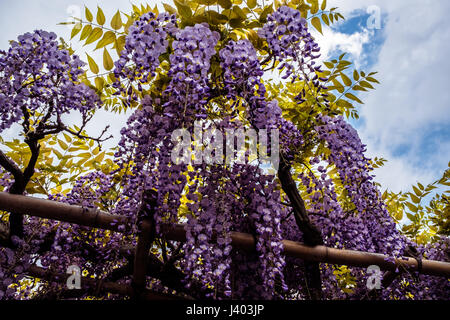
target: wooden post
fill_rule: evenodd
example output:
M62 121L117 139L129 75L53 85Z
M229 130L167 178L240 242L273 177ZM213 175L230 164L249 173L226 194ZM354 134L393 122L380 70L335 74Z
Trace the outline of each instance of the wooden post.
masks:
M148 260L149 252L154 239L154 235L153 226L150 219L144 219L141 224L141 230L139 236L138 242L136 247L134 261L134 270L133 275L132 286L134 290L134 295L133 295L135 299L140 299L142 294L145 290L146 284L147 264Z

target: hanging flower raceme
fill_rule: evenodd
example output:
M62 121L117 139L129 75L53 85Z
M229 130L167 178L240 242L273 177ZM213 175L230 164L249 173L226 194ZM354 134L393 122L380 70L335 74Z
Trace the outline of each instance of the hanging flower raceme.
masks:
M261 38L266 39L271 52L281 63L278 69L285 69L285 74L281 77L284 79L291 78L292 82L298 79L307 83L312 82L317 93L327 88L319 83L325 80L325 78L320 78L315 72L321 72L321 66L316 64L316 59L320 57L320 48L308 30L308 25L306 19L302 18L300 12L287 6L282 6L272 14L268 16L268 22L257 32ZM305 101L305 94L302 90L297 98L300 104Z
M170 56L171 65L168 75L172 78L162 97L163 105L147 96L141 102L142 108L137 110L129 119L127 127L122 130L122 140L119 144L121 148L117 155L122 158L125 153L134 158L133 174L127 178L124 194L137 200L133 206L128 206L130 213L138 207L143 192L152 189L157 190L157 205L154 209L158 232L163 221L176 222L181 193L186 182L186 178L183 174L186 170L186 164L172 164L171 154L174 146L171 137L172 131L185 127L192 128L194 120L205 116L204 105L208 96L208 74L211 58L216 52L214 48L220 36L217 32L212 32L206 25L198 24L170 34L175 38L172 44L173 52ZM158 48L148 48L146 54L152 56L161 54ZM149 71L155 68L156 64L144 70Z
M261 78L264 73L259 62L256 51L250 41L246 40L241 40L237 41L230 41L219 53L221 60L221 66L224 71L224 84L229 98L236 99L240 96L248 102L248 114L251 125L258 130L264 129L269 130L280 130L280 150L289 161L293 158L293 153L300 148L303 143L303 138L301 134L292 122L288 121L282 117L282 113L277 100L266 102L266 89Z
M177 30L176 16L166 13L162 13L156 17L154 13L150 12L145 14L131 26L125 40L125 47L115 65L114 74L117 79L128 79L132 81L138 80L143 83L148 82L155 74L155 70L160 64L159 57L166 52L169 44L168 38L174 36ZM116 82L113 86L120 88L120 82Z
M204 24L197 24L194 26L189 26L182 30L178 31L172 45L174 51L170 57L171 66L168 75L172 78L170 83L164 93L167 97L167 101L164 105L166 114L170 115L174 115L178 113L183 117L182 121L192 125L192 114L198 119L206 119L206 112L203 106L207 103L207 99L209 90L208 79L208 74L210 67L210 60L216 53L215 46L220 38L220 34L209 29L208 25Z
M185 259L182 265L187 274L187 285L190 286L192 280L201 281L205 288L209 286L215 289L209 294L217 298L230 298L237 297L250 299L255 298L273 299L281 293L284 286L283 274L284 258L281 253L283 249L281 235L281 217L284 213L279 201L279 193L276 189L276 184L272 176L264 176L259 168L254 166L237 164L230 168L216 166L204 167L198 166L192 174L195 178L189 186L188 207L192 213L188 218L186 229L187 241L184 247ZM247 232L255 235L257 240L255 255L232 250L230 231Z
M102 104L94 91L84 84L79 83L79 77L85 72L81 69L85 64L75 55L70 55L67 50L60 49L56 40L56 34L40 30L19 36L18 41L13 41L8 52L0 52L0 132L10 127L13 123L18 122L27 113L31 115L37 112L46 115L46 123L40 123L41 127L50 123L51 120L57 122L56 118L70 111L76 110L84 114Z
M319 124L316 128L320 138L326 141L331 152L327 160L336 166L341 180L354 206L354 215L367 230L363 231L364 236L359 243L369 242L365 248L359 248L367 251L384 253L396 256L402 254L407 244L404 237L401 236L388 212L377 187L370 172L373 168L369 160L364 154L366 150L359 137L355 129L341 117L332 118L328 116L319 116Z
M255 49L250 41L246 40L240 40L238 41L230 41L219 53L221 60L221 66L224 71L224 83L228 93L228 98L232 99L236 97L235 93L237 88L242 88L242 95L253 94L253 90L260 84L260 79L263 74ZM252 90L247 93L246 90Z
M308 29L308 25L306 19L302 18L299 11L286 6L281 6L278 10L268 16L268 22L258 32L259 36L266 39L273 55L285 63L280 66L280 69L285 66L287 70L284 78L294 75L294 78L302 75L307 80L309 79L308 75L320 69L320 66L314 66L315 62L314 60L321 56L317 53L321 50L318 45L314 40ZM297 62L299 66L294 66L293 62Z

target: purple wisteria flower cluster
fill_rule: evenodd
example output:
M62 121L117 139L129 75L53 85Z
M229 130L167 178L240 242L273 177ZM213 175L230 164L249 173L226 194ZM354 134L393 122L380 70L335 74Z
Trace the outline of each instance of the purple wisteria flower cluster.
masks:
M279 175L265 173L265 169L256 163L219 165L207 163L175 164L171 157L174 146L171 136L175 130L185 128L192 135L197 120L203 120L202 127L222 131L246 127L261 130L278 129L280 134L280 157L297 171L298 190L312 223L321 231L324 245L335 248L382 253L393 258L404 255L412 245L427 259L450 261L449 239L426 246L417 246L399 232L385 205L372 175L371 161L365 156L366 150L355 129L341 117L317 115L309 135L324 144L302 160L305 138L295 124L286 120L277 100L269 100L263 78L264 72L256 49L249 40L220 42L222 35L203 23L179 28L175 15L146 13L129 28L124 50L115 64L117 94L126 94L138 104L121 133L122 137L115 154L116 169L112 172L92 171L79 177L69 192L49 194L49 199L89 209L97 208L129 218L130 225L115 232L29 217L24 225L25 240L13 236L8 247L0 247L0 300L43 296L59 298L73 294L54 278L37 286L26 284L26 269L35 264L56 273L65 274L68 266L77 265L90 275L105 280L118 276L119 281L130 284L132 257L129 248L136 247L140 220L151 217L155 224L156 238L151 251L162 258L156 262L162 274L170 274L169 284L175 275L179 281L177 289L164 287L162 278L147 277L147 283L153 290L186 292L202 298L227 299L311 299L307 280L308 272L305 260L284 257L282 239L303 242L307 237L300 231L293 204L281 190L285 188ZM58 47L55 34L41 31L19 37L7 52L0 51L0 132L32 113L49 114L44 123L74 109L84 114L101 104L95 92L78 82L83 74L81 59ZM299 11L282 5L269 18L258 34L268 43L270 58L279 62L286 71L284 78L312 83L317 94L324 88L317 74L322 71L314 62L319 56L319 49ZM367 273L362 268L342 268L320 263L323 299L362 299L369 295L366 285ZM404 299L408 297L427 299L449 299L450 290L448 281L443 285L437 277L412 274L400 275L378 295L385 299ZM255 236L254 253L232 246L232 232L244 232ZM163 226L185 223L186 242L167 241L163 233ZM158 94L145 95L142 86L151 87L158 71L168 80ZM0 167L0 186L8 188L11 184L13 176ZM143 95L139 98L124 91L123 80L131 87L136 83ZM221 117L221 103L232 104L233 114ZM220 62L220 75L211 72L211 64ZM303 104L307 92L303 91L293 100ZM237 104L244 105L243 117ZM87 297L88 293L83 291L79 298ZM343 276L347 287L341 288ZM168 62L162 69L162 59Z
M241 40L237 41L230 41L219 53L221 60L221 65L224 70L224 85L229 93L227 98L236 99L235 88L251 89L253 94L254 87L260 85L260 79L264 73L260 66L260 62L257 56L256 51L250 41L246 40Z
M213 298L242 298L252 299L256 298L273 299L285 289L283 270L285 263L282 253L283 247L281 241L281 216L285 213L278 200L279 193L276 189L277 185L273 176L264 176L258 167L246 165L235 165L232 169L216 166L207 168L197 167L197 172L191 176L196 177L189 186L188 207L193 214L188 217L188 222L186 226L187 236L187 242L184 247L186 254L185 262L183 267L187 274L193 274L204 284L205 288L209 285L219 289L224 295L217 295ZM231 231L248 232L256 235L256 254L250 254L232 250L231 243ZM214 297L214 292L209 294Z
M154 13L150 12L145 14L130 27L126 38L125 49L121 52L121 56L115 63L114 74L117 79L139 80L142 84L148 82L150 78L154 76L156 68L160 65L159 57L168 50L169 37L173 37L177 30L176 16L166 13L162 13L156 17ZM116 88L120 88L120 81L115 83Z
M407 245L397 229L394 221L390 216L382 199L378 188L373 181L373 176L369 173L373 169L368 159L364 155L367 148L362 143L358 135L356 130L341 117L332 118L328 116L319 116L319 123L324 123L315 127L318 133L320 138L326 141L331 153L327 161L335 165L339 173L340 178L344 185L353 205L354 216L358 218L359 223L354 225L354 233L358 232L358 241L360 248L370 252L377 252L395 255L401 255ZM357 232L359 226L365 229Z
M165 92L168 97L164 107L169 109L166 114L173 114L170 112L182 112L185 119L190 119L190 113L195 112L194 116L198 119L206 119L206 112L203 107L207 100L209 87L208 84L208 74L210 67L210 60L216 53L215 47L220 38L220 33L210 30L207 24L197 24L192 27L189 26L177 32L176 38L173 42L172 47L174 51L170 57L171 67L168 74L172 79ZM170 106L176 106L178 110L169 110Z
M279 69L286 68L285 79L291 76L309 81L309 74L321 69L319 65L315 66L315 59L320 57L320 50L319 46L314 40L308 29L308 25L306 19L302 18L299 11L286 6L282 6L278 10L268 17L268 21L258 32L259 36L267 40L270 49L273 55L285 62L279 66ZM298 62L297 66L292 62Z
M221 66L224 71L224 84L229 98L236 99L240 96L248 103L248 108L249 120L252 126L258 130L262 129L271 130L276 129L280 130L280 146L283 153L288 159L292 159L292 152L299 148L303 143L303 138L300 132L293 124L282 117L282 113L277 100L266 102L266 88L261 78L264 73L259 62L256 51L250 41L246 40L230 41L219 53L221 60Z
M320 57L320 47L315 41L308 29L308 25L306 19L302 18L300 12L287 6L281 6L278 10L268 16L268 22L260 29L258 33L260 37L266 39L272 54L281 62L278 68L280 70L285 69L283 79L291 78L291 81L299 80L308 83L312 81L315 89L315 93L318 94L322 90L327 88L321 84L321 81L326 81L326 78L319 78L316 72L322 72L321 67L315 60ZM305 92L301 91L297 97L299 103L305 102Z
M19 122L22 117L28 117L36 113L48 114L40 125L49 125L51 120L55 123L62 114L75 110L84 114L102 104L96 92L78 80L84 72L82 68L85 64L75 55L70 55L67 50L60 49L56 40L56 34L40 30L19 36L18 41L13 41L8 52L0 52L0 132L8 128L14 123Z

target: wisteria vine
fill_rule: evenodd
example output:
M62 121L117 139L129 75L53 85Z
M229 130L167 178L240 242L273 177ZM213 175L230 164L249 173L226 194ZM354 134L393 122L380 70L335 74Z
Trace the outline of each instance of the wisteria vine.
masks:
M267 44L267 57L262 57L249 39L233 40L204 23L180 27L176 15L147 13L141 16L130 27L114 70L116 95L123 95L138 105L121 132L121 138L114 157L115 169L111 172L93 171L79 177L68 194L48 194L48 199L89 208L99 208L131 219L129 228L113 232L35 218L26 219L24 238L13 237L8 245L0 248L0 299L52 297L63 298L70 294L56 279L37 285L26 277L27 268L36 264L53 272L64 273L69 265L81 265L85 273L104 280L111 279L130 284L131 275L120 273L130 265L130 248L135 247L141 218L150 218L154 222L158 247L155 243L151 251L165 267L175 267L182 275L179 292L186 293L198 288L203 298L224 299L309 299L304 260L284 257L282 240L305 241L293 213L293 208L282 189L276 172L267 173L259 162L216 164L196 163L173 163L172 153L175 144L171 134L180 128L195 135L195 125L201 120L202 129L226 130L230 129L279 130L281 156L284 163L299 170L297 182L312 222L321 232L324 244L330 247L380 253L396 258L406 254L412 246L426 259L450 261L448 239L426 246L418 246L399 232L384 203L372 175L373 166L356 131L343 117L317 114L308 134L325 146L307 159L300 158L307 139L294 123L285 119L277 100L268 100L262 60L278 62L282 78L303 83L303 89L296 93L293 102L300 105L312 94L318 104L328 102L320 65L316 64L320 51L299 11L283 5L267 17L258 34ZM29 116L46 115L32 130L42 130L44 137L61 124L61 116L73 110L86 114L102 104L98 95L81 81L84 62L59 46L55 34L37 30L19 37L7 52L0 51L0 133L19 121L30 127ZM363 299L374 295L364 286L367 275L362 268L343 268L321 263L323 299ZM407 274L396 278L378 296L384 299L450 299L449 281L442 285L436 277ZM230 235L233 231L249 233L255 237L256 249L252 254L232 248ZM180 223L185 224L186 242L182 244L164 239L163 228ZM141 93L152 86L159 72L169 79L158 97L135 94L135 87ZM14 178L7 168L0 168L0 184L7 192ZM162 281L148 277L148 286L157 291L172 291ZM217 111L226 106L232 108L232 114L218 119ZM211 66L218 61L221 71L219 76L212 76ZM85 292L76 298L85 298L89 293ZM343 275L352 281L341 282ZM105 295L113 300L121 296ZM163 60L169 65L161 69Z

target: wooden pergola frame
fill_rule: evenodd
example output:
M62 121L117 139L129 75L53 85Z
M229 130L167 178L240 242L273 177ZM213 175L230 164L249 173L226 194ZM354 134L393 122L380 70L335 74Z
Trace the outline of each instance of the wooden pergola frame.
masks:
M371 265L377 265L382 270L394 272L398 270L416 271L423 274L450 278L450 263L430 260L421 260L421 264L416 258L404 257L394 259L382 254L330 248L325 246L308 246L304 244L288 240L283 240L284 252L286 256L298 258L308 261L365 268ZM65 222L117 232L121 232L122 228L127 226L129 219L123 216L113 215L97 209L88 209L78 206L26 196L9 194L4 192L0 192L0 210ZM143 299L180 299L180 297L153 292L145 288L145 281L147 273L149 251L155 236L154 227L150 220L143 220L140 224L138 243L134 251L134 262L133 279L131 285L124 285L108 282L103 283L91 278L83 278L83 283L90 287L95 287L97 291L101 291L124 294ZM257 250L254 235L236 232L231 232L232 247L245 251L250 252ZM183 225L168 226L163 226L162 230L167 240L186 242L186 234ZM55 279L55 274L50 274L46 270L33 265L28 271L30 276L44 279L49 278ZM68 275L56 275L57 278L64 279Z

